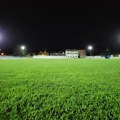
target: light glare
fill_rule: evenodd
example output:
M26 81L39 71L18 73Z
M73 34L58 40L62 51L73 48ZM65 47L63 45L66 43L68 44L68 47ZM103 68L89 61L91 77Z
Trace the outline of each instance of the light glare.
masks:
M25 46L21 46L21 49L24 50L25 50Z
M89 47L88 45L88 49L91 50L94 48L90 45Z

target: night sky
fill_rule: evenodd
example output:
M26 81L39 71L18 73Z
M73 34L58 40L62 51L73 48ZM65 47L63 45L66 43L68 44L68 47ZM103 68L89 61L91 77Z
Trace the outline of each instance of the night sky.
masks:
M113 0L80 0L78 3L74 0L70 2L65 2L62 0L49 0L47 1L43 0L37 1L39 0L33 0L32 2L28 1L27 2L19 0L12 1L12 0L7 1L1 0L0 3L0 34L2 35L2 39L0 41L0 48L11 54L17 46L22 44L26 45L29 52L38 52L41 50L46 50L50 52L63 50L68 49L86 49L89 44L93 45L94 49L94 54L99 54L103 52L108 49L113 53L118 53L120 50L120 5Z

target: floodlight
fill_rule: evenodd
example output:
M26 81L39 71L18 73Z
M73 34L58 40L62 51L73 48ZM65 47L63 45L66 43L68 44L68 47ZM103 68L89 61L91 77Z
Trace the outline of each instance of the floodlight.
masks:
M23 45L21 46L21 50L25 50L26 47Z
M88 49L91 50L94 48L90 45L89 47L88 45Z
M90 45L89 44L88 49L90 52L90 57L92 55L91 52L91 50L94 48Z

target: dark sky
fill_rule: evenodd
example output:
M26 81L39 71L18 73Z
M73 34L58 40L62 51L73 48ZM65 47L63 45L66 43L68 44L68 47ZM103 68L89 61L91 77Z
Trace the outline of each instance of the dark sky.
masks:
M70 2L64 2L64 0L50 0L46 1L38 0L27 1L27 2L19 0L12 1L12 0L7 1L5 0L0 0L0 32L4 38L0 42L0 47L8 52L13 52L14 48L18 46L23 44L27 46L29 52L37 52L45 49L49 51L55 51L67 49L86 49L87 45L91 44L94 48L94 53L99 54L107 49L111 50L111 52L116 52L116 53L120 51L120 5L114 0L80 0L78 3L74 0Z

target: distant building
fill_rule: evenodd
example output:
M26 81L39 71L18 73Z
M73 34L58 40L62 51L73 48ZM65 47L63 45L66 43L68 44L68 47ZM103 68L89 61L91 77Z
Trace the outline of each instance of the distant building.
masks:
M81 59L82 58L86 57L86 50L78 50L78 55Z
M70 49L66 49L65 52L66 57L69 58L78 58L78 50Z
M72 49L66 49L65 52L66 57L69 58L80 58L78 57L82 58L86 57L86 50L82 50Z
M38 55L44 55L48 56L50 54L46 51L42 52L41 50Z
M58 51L60 52L54 52L50 53L50 56L65 56L65 53L62 51Z

